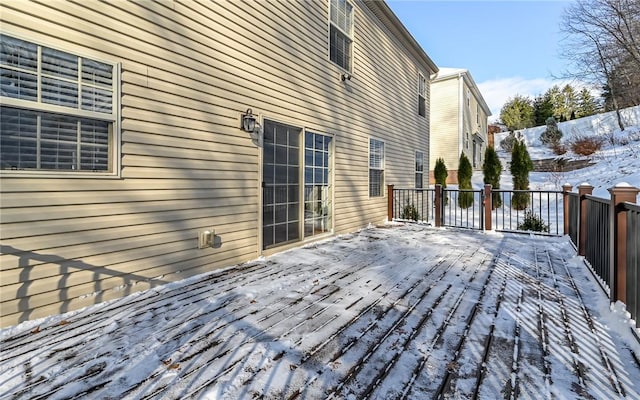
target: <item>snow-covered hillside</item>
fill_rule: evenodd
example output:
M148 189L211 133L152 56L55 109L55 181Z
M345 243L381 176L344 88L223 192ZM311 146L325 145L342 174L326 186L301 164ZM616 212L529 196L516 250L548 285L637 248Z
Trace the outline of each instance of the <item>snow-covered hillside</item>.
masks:
M562 184L569 183L575 187L585 182L594 186L593 195L609 199L608 189L622 181L640 188L640 106L622 110L623 123L627 126L623 132L618 128L617 121L613 112L561 123L557 125L563 133L562 143L567 144L577 137L601 136L604 144L601 150L589 157L593 165L589 167L569 172L531 172L530 177L530 188L536 190L544 190L561 189ZM515 132L526 142L532 160L559 157L567 159L584 158L576 155L570 151L561 156L557 156L546 146L540 142L540 136L547 127L543 126ZM495 136L496 149L504 165L501 189L512 189L511 176L506 166L511 154L500 150L499 143L508 135L507 131ZM476 172L473 181L477 188L482 187L482 172Z

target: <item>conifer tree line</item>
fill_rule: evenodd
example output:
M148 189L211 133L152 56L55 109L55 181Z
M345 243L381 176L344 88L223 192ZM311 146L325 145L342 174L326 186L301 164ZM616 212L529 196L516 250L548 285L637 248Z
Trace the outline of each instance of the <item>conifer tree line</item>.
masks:
M509 130L517 130L544 125L549 118L554 118L558 123L578 118L587 117L601 112L602 108L596 99L587 88L577 89L567 83L563 88L555 84L543 94L532 99L528 96L516 95L503 106L500 113L500 118Z
M556 78L581 83L580 87L587 86L599 91L597 99L593 98L590 91L585 88L577 89L571 85L566 85L562 88L555 86L542 95L532 99L517 94L505 104L500 113L500 118L510 131L543 125L551 117L560 122L592 115L601 112L615 111L620 129L625 128L619 111L624 108L640 105L640 0L574 0L565 8L559 29L565 35L559 44L561 57L569 61L566 71L556 71Z

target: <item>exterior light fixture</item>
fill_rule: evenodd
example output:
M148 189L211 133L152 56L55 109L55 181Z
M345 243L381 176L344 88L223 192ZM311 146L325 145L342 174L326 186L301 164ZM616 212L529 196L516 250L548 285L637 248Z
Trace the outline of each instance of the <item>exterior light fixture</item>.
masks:
M341 75L341 79L342 81L351 80L351 74L347 73L342 73Z
M241 129L246 132L250 134L252 140L260 146L262 145L262 140L263 129L257 121L257 117L253 115L252 109L248 108L245 113L241 114Z
M250 133L254 133L256 129L256 118L252 113L252 109L248 108L246 112L247 113L242 114L241 121L242 126L240 127L245 131Z

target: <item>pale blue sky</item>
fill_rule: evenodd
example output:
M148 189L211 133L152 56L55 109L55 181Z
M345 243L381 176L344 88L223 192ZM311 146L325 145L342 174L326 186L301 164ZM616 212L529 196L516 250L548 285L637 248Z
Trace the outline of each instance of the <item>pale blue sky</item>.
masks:
M562 75L566 62L559 56L561 39L560 26L561 16L571 1L481 1L387 0L389 6L437 66L468 69L479 87L493 114L492 121L498 116L502 105L516 94L534 96L543 93L554 84L564 84L552 77Z

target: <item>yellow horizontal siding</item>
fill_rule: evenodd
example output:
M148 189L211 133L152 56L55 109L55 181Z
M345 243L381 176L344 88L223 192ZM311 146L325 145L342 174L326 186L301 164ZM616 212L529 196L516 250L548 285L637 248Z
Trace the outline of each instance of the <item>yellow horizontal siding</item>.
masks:
M429 76L431 72L420 66L362 3L354 2L355 20L352 81L340 81L341 70L328 60L327 39L328 2L321 0L305 2L246 2L166 1L97 2L91 1L2 2L3 30L69 52L122 64L122 179L32 178L3 178L0 196L2 211L2 326L49 313L65 311L158 284L251 259L259 255L260 150L248 134L239 129L240 114L249 107L259 117L334 136L333 188L335 232L346 232L386 219L386 198L368 198L368 152L370 136L386 141L385 184L413 185L414 151L429 153L429 119L417 116L417 72ZM214 227L221 243L220 247L201 250L195 248L198 231ZM239 15L254 21L261 29L248 29Z

